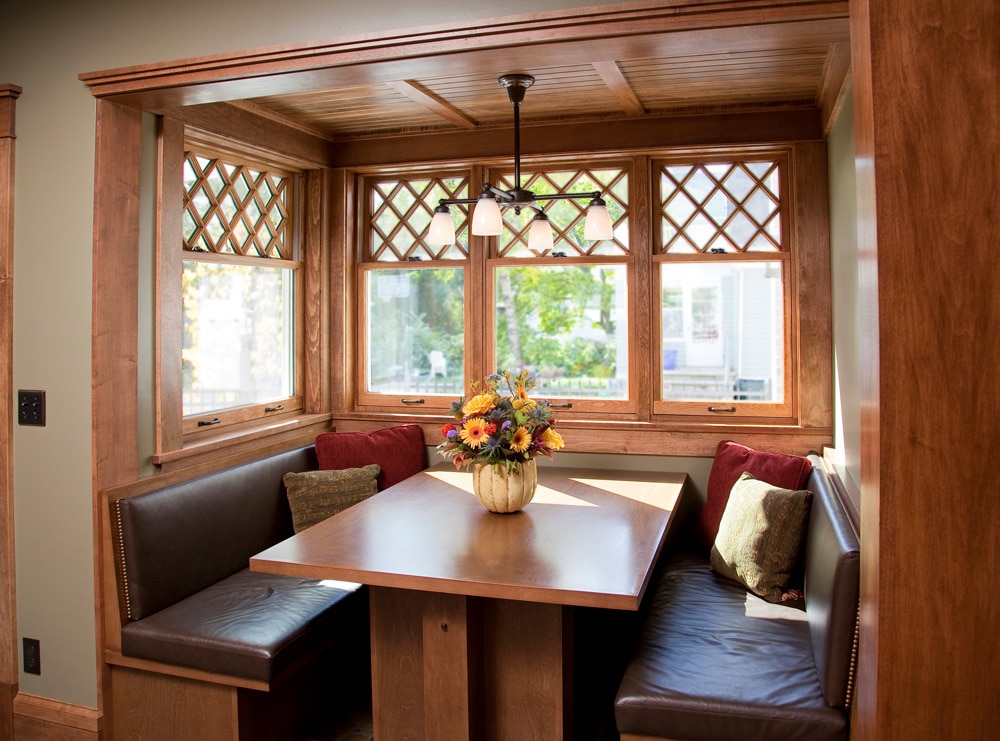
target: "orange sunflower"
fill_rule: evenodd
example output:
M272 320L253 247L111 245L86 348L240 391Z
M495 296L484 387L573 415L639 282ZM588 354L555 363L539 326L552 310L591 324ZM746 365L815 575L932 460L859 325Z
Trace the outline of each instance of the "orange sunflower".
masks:
M481 417L474 417L466 422L463 426L460 432L461 440L471 448L478 449L489 436L486 429L487 423L485 419Z

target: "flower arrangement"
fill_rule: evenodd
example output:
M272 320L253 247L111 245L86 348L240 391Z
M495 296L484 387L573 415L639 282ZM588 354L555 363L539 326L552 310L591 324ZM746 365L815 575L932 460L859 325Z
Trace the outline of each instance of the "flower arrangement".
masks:
M480 390L478 381L472 384L473 396L452 402L451 413L458 422L445 424L441 430L445 440L437 447L440 454L454 461L456 468L471 464L504 465L509 469L538 455L544 455L551 458L552 452L564 447L563 437L555 430L555 422L548 401L530 398L529 392L535 385L535 380L527 370L521 370L515 377L508 371L487 376Z

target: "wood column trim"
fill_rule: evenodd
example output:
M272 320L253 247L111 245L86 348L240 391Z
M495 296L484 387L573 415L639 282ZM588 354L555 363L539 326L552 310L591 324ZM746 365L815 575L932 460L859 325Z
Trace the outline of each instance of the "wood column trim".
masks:
M1000 223L1000 13L996 0L911 0L905 4L855 0L850 4L858 184L859 280L862 361L861 632L852 740L920 738L988 738L1000 722L995 674L987 668L1000 665L1000 645L992 639L1000 614L995 585L1000 579L1000 499L996 495L995 459L1000 452L1000 432L993 413L1000 405L1000 391L993 371L1000 363L1000 294L997 290L996 236Z
M0 691L0 738L11 738L13 734L12 700L18 686L18 665L14 539L13 444L13 261L13 236L15 184L15 103L22 89L14 84L0 85L0 314L8 319L0 325L0 394L3 400L0 404L0 545L0 626L4 626L0 631L0 683L7 691Z
M101 554L102 544L110 542L108 517L100 490L138 478L138 254L142 124L141 112L104 100L97 100L93 269L92 389L93 509L98 690L99 711L110 712L110 673L103 660L106 631L118 627L119 614L106 614L105 605L113 604L114 594L105 594L106 585L101 569L110 567Z

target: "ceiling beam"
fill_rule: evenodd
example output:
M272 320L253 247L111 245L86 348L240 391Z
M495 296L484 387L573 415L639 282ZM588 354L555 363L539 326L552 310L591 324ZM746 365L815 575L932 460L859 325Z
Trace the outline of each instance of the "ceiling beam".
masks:
M646 113L645 108L626 79L616 61L593 62L594 67L607 87L616 99L624 112L631 116L638 116Z
M473 129L477 127L477 121L468 116L452 104L432 93L418 83L412 80L397 80L386 82L390 87L424 108L434 113L449 122L465 129Z

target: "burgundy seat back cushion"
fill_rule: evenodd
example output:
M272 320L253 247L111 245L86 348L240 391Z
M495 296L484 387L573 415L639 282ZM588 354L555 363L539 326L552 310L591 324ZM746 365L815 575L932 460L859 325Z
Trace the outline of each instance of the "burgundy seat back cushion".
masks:
M358 468L374 463L378 464L381 470L377 478L377 489L381 491L427 468L427 457L422 428L416 424L406 424L367 432L335 432L321 433L316 437L315 446L319 468L323 470Z
M806 457L773 452L755 450L731 441L721 441L718 446L708 482L705 506L702 510L698 524L699 536L705 547L712 547L732 488L743 472L747 471L754 477L775 487L794 490L804 489L813 466Z

